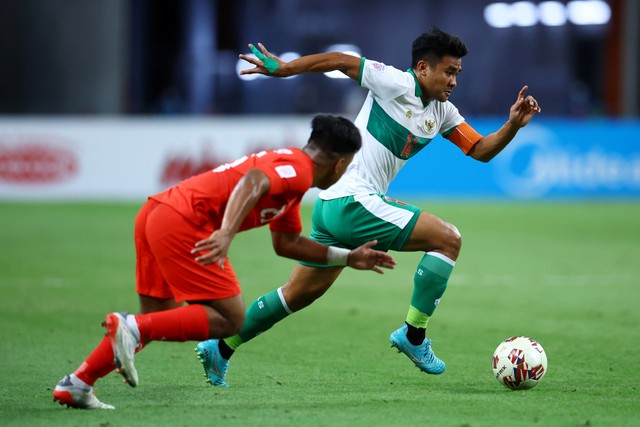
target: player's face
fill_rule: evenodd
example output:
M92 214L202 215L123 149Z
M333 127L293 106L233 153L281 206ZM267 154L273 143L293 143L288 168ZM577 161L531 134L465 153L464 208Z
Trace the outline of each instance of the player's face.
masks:
M447 55L443 57L441 61L434 66L425 63L423 74L423 78L421 81L425 95L430 99L435 99L441 102L447 101L452 91L457 85L456 79L461 70L461 58L452 57Z

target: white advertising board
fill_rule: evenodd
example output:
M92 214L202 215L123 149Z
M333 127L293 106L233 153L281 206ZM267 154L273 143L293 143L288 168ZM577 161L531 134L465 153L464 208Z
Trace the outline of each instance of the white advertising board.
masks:
M246 154L265 149L303 146L309 137L311 117L222 117L195 119L165 118L133 119L34 118L0 119L0 200L39 200L44 199L81 200L108 200L143 199L197 173L236 159Z

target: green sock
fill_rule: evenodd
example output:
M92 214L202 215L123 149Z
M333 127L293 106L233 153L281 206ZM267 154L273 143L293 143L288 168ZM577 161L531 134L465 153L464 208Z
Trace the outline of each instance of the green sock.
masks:
M271 328L272 326L292 313L287 306L280 288L264 295L253 302L247 310L244 324L239 334L224 339L225 343L234 351L242 344L252 339L261 333Z
M443 255L435 252L427 252L420 262L414 276L414 290L412 295L410 308L406 320L408 324L418 328L426 328L429 318L433 313L438 305L442 296L446 289L448 280L456 262Z

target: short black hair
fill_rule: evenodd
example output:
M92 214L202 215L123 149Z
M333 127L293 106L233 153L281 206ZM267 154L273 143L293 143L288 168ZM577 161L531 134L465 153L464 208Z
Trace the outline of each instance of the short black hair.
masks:
M328 115L316 115L312 121L312 131L309 139L309 143L313 143L319 148L329 154L352 154L356 152L361 148L362 142L360 133L356 126L349 120L343 117Z
M429 30L415 39L412 45L412 60L411 67L415 68L420 60L426 60L431 66L435 66L446 54L457 58L461 58L467 54L468 50L466 45L458 36L449 34L444 32L437 27L432 26Z

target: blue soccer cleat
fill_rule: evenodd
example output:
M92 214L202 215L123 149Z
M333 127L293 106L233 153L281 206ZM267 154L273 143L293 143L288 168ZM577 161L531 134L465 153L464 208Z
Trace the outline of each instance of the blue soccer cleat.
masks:
M431 341L425 338L422 344L414 346L408 340L406 336L408 328L406 324L389 335L391 347L395 347L397 351L405 354L420 370L429 374L442 374L446 367L443 361L436 357L431 347Z
M198 343L195 349L196 354L204 369L206 378L208 383L214 386L227 387L229 386L225 379L226 374L229 364L229 360L223 358L220 354L218 345L219 339L211 339Z

